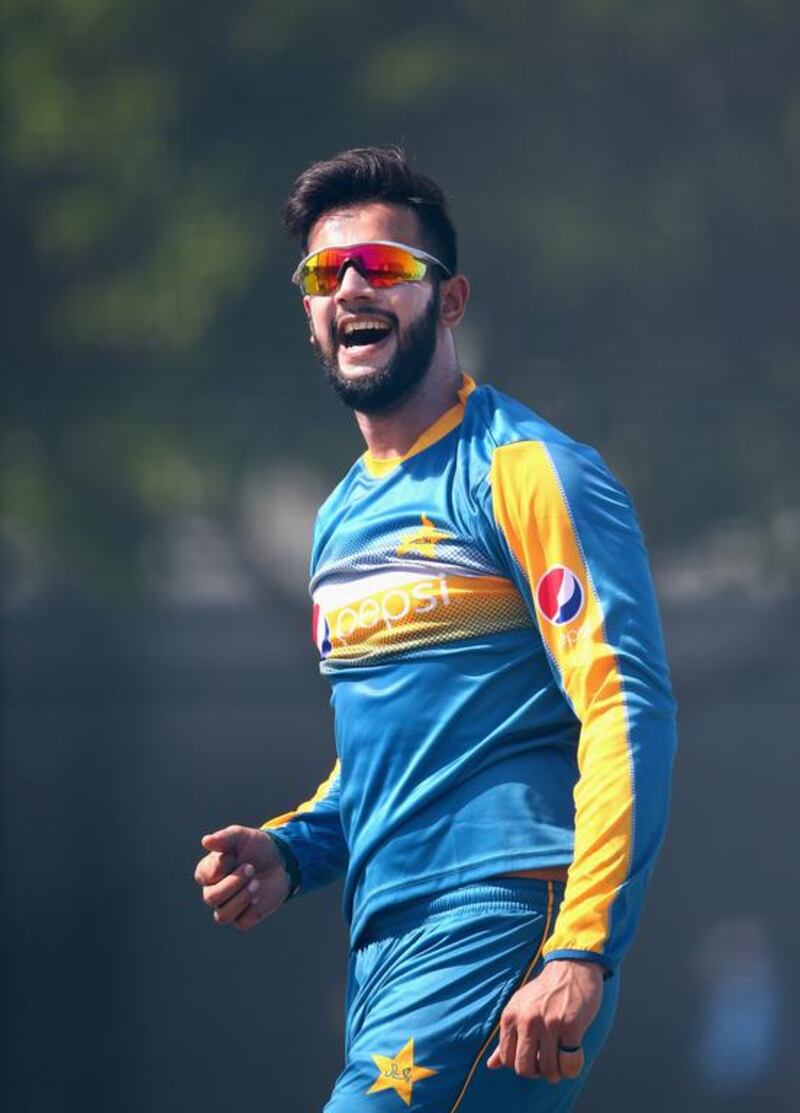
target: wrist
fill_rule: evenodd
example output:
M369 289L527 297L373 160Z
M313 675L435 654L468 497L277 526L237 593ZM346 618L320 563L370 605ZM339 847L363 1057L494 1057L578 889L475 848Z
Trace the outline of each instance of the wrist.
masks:
M545 965L550 965L555 962L571 961L588 966L598 966L605 979L614 975L614 968L606 955L582 949L572 948L558 948L550 951L544 958Z
M287 880L287 893L284 899L284 903L291 899L300 889L300 871L298 862L289 844L271 831L263 831L273 844L278 854L279 859Z
M595 981L599 984L604 979L604 968L602 964L595 960L583 958L556 958L548 961L545 965L544 969L554 968L558 971L568 974L578 974L581 978Z

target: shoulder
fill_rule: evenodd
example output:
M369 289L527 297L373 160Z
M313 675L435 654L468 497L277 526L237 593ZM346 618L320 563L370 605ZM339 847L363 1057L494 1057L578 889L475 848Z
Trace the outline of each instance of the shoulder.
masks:
M521 461L541 467L546 464L557 472L564 484L571 485L594 474L613 478L601 456L594 448L575 440L523 403L487 385L476 388L467 400L462 438L485 446L485 455L490 468L511 461Z
M362 470L360 459L352 465L348 471L330 492L320 505L317 514L317 520L318 524L336 516L341 510L352 498L353 491Z
M529 501L531 509L541 514L548 514L555 504L578 514L630 510L630 498L596 449L575 440L524 404L487 385L475 390L468 400L465 416L465 437L471 435L484 443L488 494L495 501L512 493L512 502Z
M361 458L358 458L321 504L317 512L314 528L312 551L312 570L315 565L320 550L343 517L359 498L365 486L364 470Z
M476 388L468 397L465 412L465 433L474 435L481 432L494 448L521 441L538 441L562 444L573 444L569 437L550 423L528 406L489 385L483 385Z

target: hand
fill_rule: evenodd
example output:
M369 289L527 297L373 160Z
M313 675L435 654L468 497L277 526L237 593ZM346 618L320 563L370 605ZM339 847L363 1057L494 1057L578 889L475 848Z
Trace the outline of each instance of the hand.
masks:
M489 1068L509 1067L520 1075L531 1078L543 1077L552 1083L578 1075L583 1067L583 1051L559 1052L560 1047L580 1048L584 1034L597 1013L602 999L603 970L600 965L590 961L554 960L546 964L538 976L523 986L512 996L501 1017L499 1044L486 1063Z
M209 853L200 860L194 874L195 879L203 888L203 900L213 910L216 923L231 924L240 931L247 931L279 908L288 896L289 883L279 854L272 839L262 830L235 825L202 837L201 844Z

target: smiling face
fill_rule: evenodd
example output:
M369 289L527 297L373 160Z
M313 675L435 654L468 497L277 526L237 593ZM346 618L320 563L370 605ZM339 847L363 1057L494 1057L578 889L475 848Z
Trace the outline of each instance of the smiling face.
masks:
M402 403L427 374L436 353L439 326L439 288L431 267L423 280L374 290L354 265L346 265L338 289L330 296L305 296L304 301L314 347L335 390L349 406L362 413L388 412ZM382 202L370 202L327 212L312 227L307 251L382 240L425 249L416 215L408 206Z

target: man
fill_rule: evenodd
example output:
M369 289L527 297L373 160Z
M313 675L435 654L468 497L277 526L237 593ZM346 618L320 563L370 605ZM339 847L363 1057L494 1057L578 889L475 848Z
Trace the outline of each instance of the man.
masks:
M319 511L313 546L311 589L321 668L332 683L338 756L332 773L308 802L258 829L236 826L205 836L196 876L216 920L247 931L292 896L345 876L344 903L352 934L345 1065L326 1113L379 1113L407 1106L426 1111L568 1111L611 1024L619 985L618 965L633 933L642 894L663 834L675 737L674 709L643 544L629 500L593 451L575 443L520 404L460 374L452 333L464 314L470 286L457 270L456 238L439 186L414 171L397 148L346 151L300 175L283 210L286 228L299 239L305 257L295 273L315 349L333 386L354 412L368 448Z

